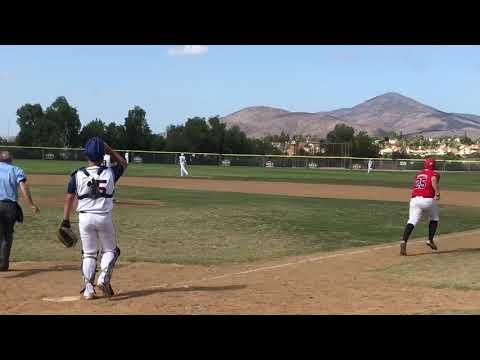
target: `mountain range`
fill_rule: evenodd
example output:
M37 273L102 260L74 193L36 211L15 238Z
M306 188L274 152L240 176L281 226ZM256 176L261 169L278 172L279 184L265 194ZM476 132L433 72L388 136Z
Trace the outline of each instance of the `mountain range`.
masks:
M394 132L409 136L420 134L433 137L462 135L466 132L469 137L474 138L480 137L480 116L469 114L452 113L444 112L397 93L391 92L373 98L351 108L344 108L331 111L314 113L302 112L292 112L282 109L264 106L248 107L221 118L230 127L237 125L250 137L262 137L269 135L279 134L283 131L291 135L313 135L324 137L339 123L345 123L359 131L363 130L374 136L382 136Z

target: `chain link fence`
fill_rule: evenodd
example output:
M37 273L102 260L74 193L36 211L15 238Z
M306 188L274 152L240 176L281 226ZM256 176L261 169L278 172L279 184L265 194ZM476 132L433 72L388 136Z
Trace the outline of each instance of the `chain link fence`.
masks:
M275 168L344 169L367 171L369 158L309 156L264 155L195 153L184 152L189 165L240 166ZM76 161L85 161L83 149L68 149L41 147L0 146L0 150L10 151L14 159L51 160ZM162 152L118 150L123 157L128 153L129 162L140 164L178 164L178 158L181 152ZM393 159L373 158L373 170L392 171L417 171L423 169L423 159ZM480 160L437 160L437 169L441 171L480 171Z

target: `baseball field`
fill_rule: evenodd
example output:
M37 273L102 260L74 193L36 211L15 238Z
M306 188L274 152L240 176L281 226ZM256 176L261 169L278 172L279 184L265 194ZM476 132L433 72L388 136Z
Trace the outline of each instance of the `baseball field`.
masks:
M433 252L424 244L427 228L426 218L417 226L406 257L400 257L398 246L408 214L408 201L413 172L373 172L323 169L190 166L192 177L180 178L177 165L131 164L125 177L120 179L114 216L121 255L113 276L112 284L117 295L110 299L99 299L88 302L81 300L80 243L74 249L66 249L55 239L55 231L62 219L64 195L69 173L84 164L80 162L17 160L17 164L28 173L34 199L41 208L41 215L33 216L25 207L25 223L17 225L12 253L12 271L0 274L1 314L352 314L417 314L480 313L480 209L479 176L474 173L451 172L442 174L441 216L438 241L439 251Z

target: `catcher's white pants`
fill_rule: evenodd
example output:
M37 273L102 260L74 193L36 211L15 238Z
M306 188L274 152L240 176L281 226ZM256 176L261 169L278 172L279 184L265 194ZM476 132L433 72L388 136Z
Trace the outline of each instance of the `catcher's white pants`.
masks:
M188 176L189 174L186 169L186 166L183 164L180 165L181 171L181 176Z
M114 266L119 254L119 250L117 246L116 233L111 213L96 214L94 213L79 213L79 229L82 245L83 260L82 269L85 282L93 284L95 278L97 255L97 250L101 250L102 254L100 265L101 271L98 279L98 283L106 283L110 281Z
M432 198L416 197L410 199L409 217L408 223L415 225L419 222L424 211L428 214L431 221L439 221L439 210L438 205L436 200Z

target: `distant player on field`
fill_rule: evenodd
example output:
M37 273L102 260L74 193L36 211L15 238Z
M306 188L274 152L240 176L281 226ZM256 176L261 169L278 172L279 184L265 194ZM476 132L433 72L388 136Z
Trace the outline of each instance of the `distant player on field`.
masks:
M179 156L180 170L181 174L180 175L181 177L186 176L190 175L189 174L186 169L186 159L183 152L182 154L181 152L180 158Z
M416 175L411 196L408 222L405 228L403 238L400 248L400 254L406 256L406 250L407 242L414 228L420 219L424 210L430 216L428 241L425 243L432 249L437 251L437 247L433 241L437 228L439 220L439 210L437 202L440 198L440 189L439 184L440 180L440 176L436 171L436 163L434 159L426 159L424 163L424 170Z
M108 168L111 168L112 167L111 160L111 156L109 154L105 154L103 158L103 163L102 165Z
M374 160L370 159L368 161L368 173L370 173L373 169L373 161Z

